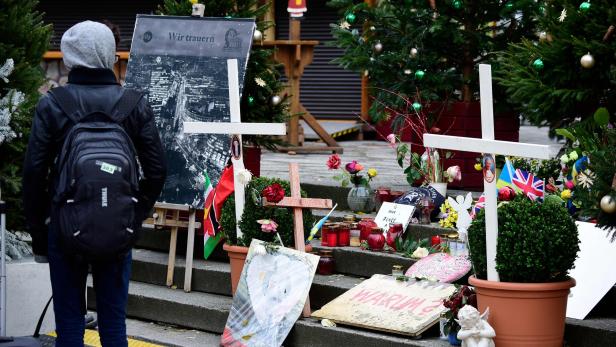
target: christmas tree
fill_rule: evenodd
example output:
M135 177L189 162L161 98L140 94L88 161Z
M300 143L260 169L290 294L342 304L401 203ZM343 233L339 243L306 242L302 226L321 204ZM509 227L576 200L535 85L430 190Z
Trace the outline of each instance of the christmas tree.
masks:
M414 102L413 107L417 110L431 101L473 101L478 99L478 63L493 63L493 70L499 69L495 53L506 48L507 44L534 35L534 17L540 10L540 6L533 0L511 0L507 1L487 0L384 0L373 6L363 3L356 3L352 0L332 0L329 4L339 9L343 17L339 23L331 25L337 45L345 49L345 54L336 61L344 67L363 74L369 78L372 94L377 102L372 103L371 114L373 120L383 119L386 106L400 108L405 104L404 97ZM496 101L503 99L495 90Z
M21 197L21 172L32 120L33 110L40 96L38 89L44 82L43 74L40 64L43 55L47 49L52 31L50 26L44 24L42 20L42 14L35 11L38 0L0 0L0 47L0 189L2 194L1 198L7 202L10 216L7 221L9 228L21 227L23 223Z
M549 125L553 129L567 126L577 119L591 118L600 107L605 107L609 112L606 116L613 117L616 105L616 59L616 41L613 36L616 22L616 3L612 0L562 0L545 2L542 13L538 15L538 35L532 40L527 39L510 47L504 56L502 63L503 67L500 71L499 80L513 101L518 104L523 111L524 116L536 125Z
M235 1L223 0L221 1L204 1L205 10L204 17L249 18L255 18L257 27L255 34L255 43L252 47L247 67L241 102L241 112L242 122L284 122L288 117L288 108L287 97L281 97L284 87L280 77L280 73L273 59L274 50L264 48L258 45L262 38L262 32L273 25L261 19L268 9L269 4L261 5L261 1L253 0ZM165 0L159 10L160 14L187 16L192 14L192 4L198 1L180 0ZM266 147L272 149L282 142L271 137L261 136L243 136L244 140L254 145Z

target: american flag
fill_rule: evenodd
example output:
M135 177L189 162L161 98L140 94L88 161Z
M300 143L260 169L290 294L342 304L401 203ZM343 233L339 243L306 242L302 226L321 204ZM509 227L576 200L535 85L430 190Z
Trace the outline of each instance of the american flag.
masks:
M543 199L544 195L544 181L541 179L536 177L531 173L518 169L516 169L512 178L512 184L532 200Z
M474 206L470 217L474 219L479 212L485 207L485 194L482 194Z

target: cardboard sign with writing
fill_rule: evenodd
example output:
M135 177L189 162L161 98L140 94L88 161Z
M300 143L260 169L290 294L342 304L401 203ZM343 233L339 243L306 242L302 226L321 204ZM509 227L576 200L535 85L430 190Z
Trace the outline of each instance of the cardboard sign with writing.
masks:
M415 210L415 206L409 205L405 205L387 202L384 202L379 210L375 219L375 221L380 228L387 230L390 224L398 224L398 223L403 225L403 229L404 231L409 224Z
M451 284L410 279L406 281L400 281L391 276L377 274L341 295L315 312L311 316L322 319L328 319L338 323L370 329L413 336L420 334L439 321L441 313L446 310L442 304L443 300L450 296L455 290L455 286Z

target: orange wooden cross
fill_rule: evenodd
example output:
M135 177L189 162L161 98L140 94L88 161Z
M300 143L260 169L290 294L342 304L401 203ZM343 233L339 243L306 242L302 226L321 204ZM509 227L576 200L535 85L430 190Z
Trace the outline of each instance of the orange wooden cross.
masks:
M289 163L289 168L291 197L285 197L279 202L275 204L264 201L265 206L292 207L294 212L294 231L295 249L301 252L305 252L304 228L303 221L303 208L320 209L331 209L333 204L331 199L302 198L301 193L299 173L299 167L297 163ZM309 299L307 299L303 312L304 317L309 317L311 313Z

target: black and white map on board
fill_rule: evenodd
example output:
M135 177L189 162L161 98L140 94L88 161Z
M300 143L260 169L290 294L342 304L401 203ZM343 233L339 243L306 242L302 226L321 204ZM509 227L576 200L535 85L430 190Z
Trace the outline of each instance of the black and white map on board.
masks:
M227 59L237 59L239 68L239 84L241 93L255 25L253 19L200 18L144 15L138 14L125 79L125 86L139 90L146 94L154 113L167 158L168 176L158 201L176 204L187 204L203 209L205 173L215 186L230 156L230 140L228 135L200 134L184 134L183 123L188 121L207 122L230 122L229 99L227 69Z

